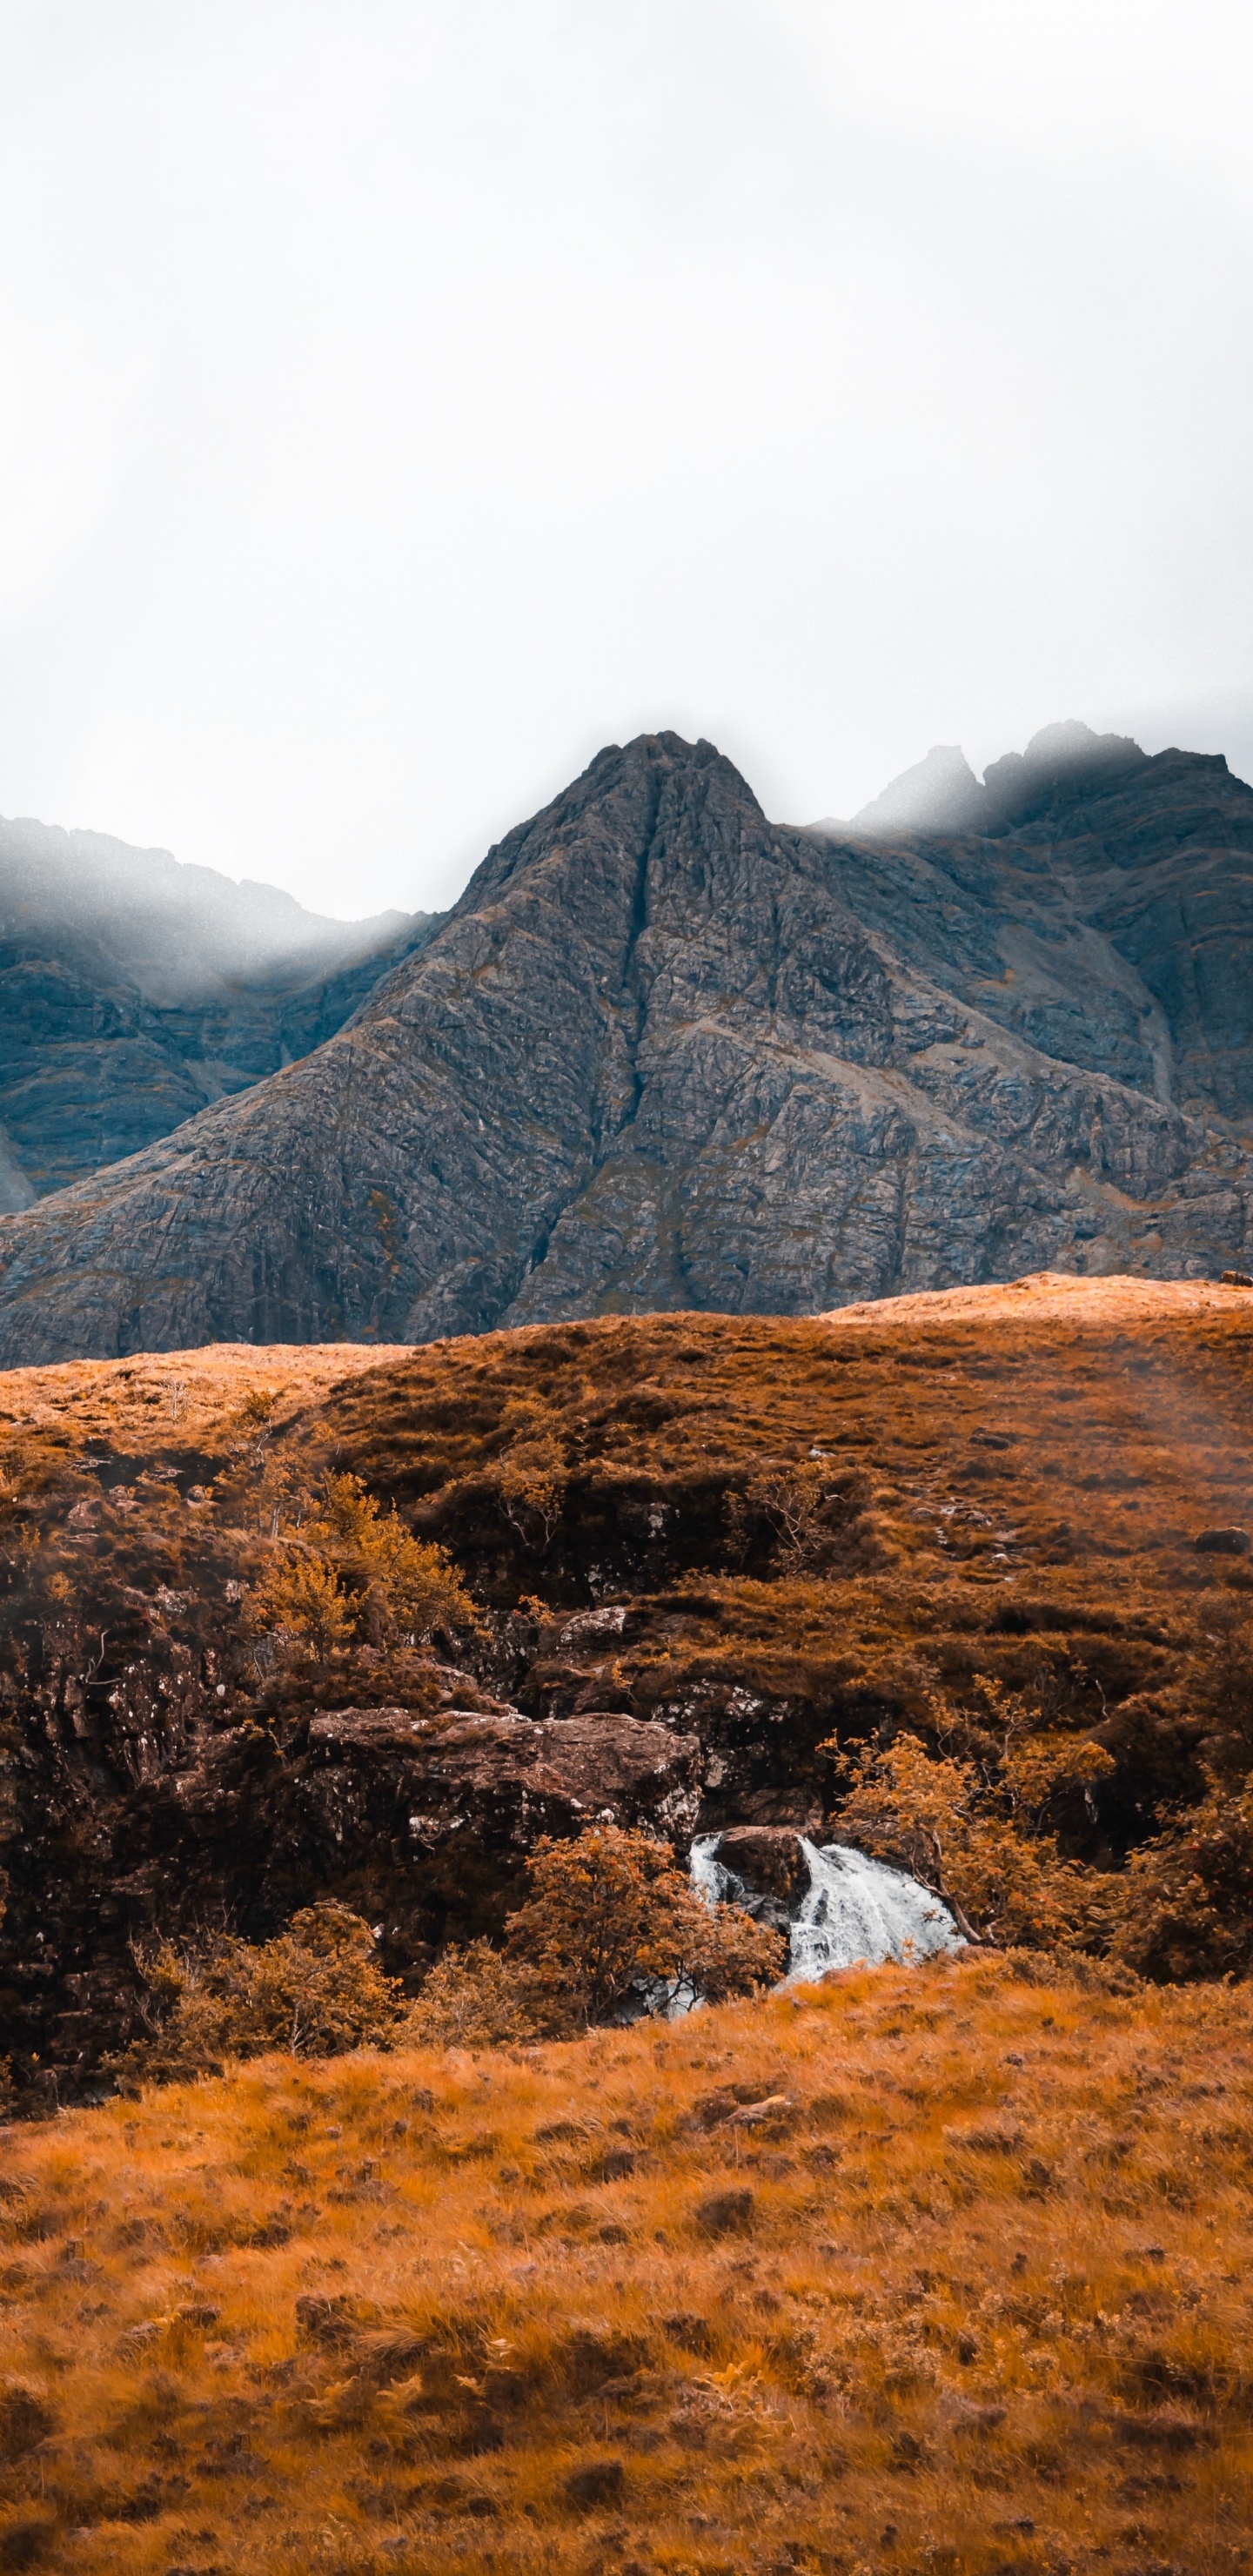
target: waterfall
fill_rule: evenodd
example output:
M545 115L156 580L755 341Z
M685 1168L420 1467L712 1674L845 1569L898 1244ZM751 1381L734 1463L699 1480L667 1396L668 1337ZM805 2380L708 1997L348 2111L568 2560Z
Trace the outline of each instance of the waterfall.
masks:
M828 1970L849 1968L860 1962L874 1966L890 1960L903 1964L964 1945L944 1904L909 1875L870 1858L852 1847L834 1844L819 1848L805 1837L797 1837L808 1868L809 1883L792 1916L787 1983L816 1981ZM691 1848L691 1885L711 1906L723 1901L745 1903L753 1891L717 1858L720 1834L698 1837Z
M814 1981L829 1968L846 1968L863 1959L869 1965L922 1959L940 1950L964 1947L948 1910L938 1898L907 1874L872 1859L852 1847L834 1844L819 1848L801 1838L811 1880L792 1926L788 1982Z
M712 1911L720 1902L742 1900L747 1893L746 1884L715 1857L722 1838L719 1832L694 1838L690 1853L690 1882L694 1892L701 1896Z

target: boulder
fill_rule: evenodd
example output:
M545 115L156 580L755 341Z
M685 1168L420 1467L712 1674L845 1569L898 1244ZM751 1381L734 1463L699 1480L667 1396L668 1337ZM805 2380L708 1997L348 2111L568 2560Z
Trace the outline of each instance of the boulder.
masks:
M431 1720L400 1708L328 1712L312 1719L291 1817L304 1851L311 1837L328 1859L365 1860L385 1844L419 1860L461 1842L525 1854L542 1834L568 1835L598 1820L639 1826L679 1841L691 1836L700 1800L698 1739L618 1714L591 1714L554 1722L452 1709Z
M809 1887L810 1873L799 1829L755 1824L728 1829L721 1837L715 1856L756 1892L776 1898L791 1912Z

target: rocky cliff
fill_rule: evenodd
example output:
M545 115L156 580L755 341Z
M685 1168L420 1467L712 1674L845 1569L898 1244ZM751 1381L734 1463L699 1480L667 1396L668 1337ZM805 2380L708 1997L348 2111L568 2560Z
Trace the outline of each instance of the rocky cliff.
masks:
M216 1099L235 1094L324 1042L364 999L385 969L421 943L429 917L392 913L352 924L314 916L277 888L243 883L90 833L59 831L31 822L0 822L0 1209L13 1211L156 1141Z
M738 772L711 746L664 734L603 751L571 789L492 850L430 944L386 974L350 1023L303 1061L204 1111L163 1141L0 1226L4 1359L18 1361L191 1346L218 1339L411 1341L563 1316L676 1308L802 1314L867 1296L1001 1278L1031 1268L1199 1275L1249 1260L1253 1066L1253 794L1216 758L1163 752L1061 726L990 772L954 827L772 826Z

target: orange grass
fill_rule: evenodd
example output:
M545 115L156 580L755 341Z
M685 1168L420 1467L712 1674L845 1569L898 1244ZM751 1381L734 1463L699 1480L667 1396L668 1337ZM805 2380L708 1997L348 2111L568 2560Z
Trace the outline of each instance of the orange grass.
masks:
M189 1351L141 1354L123 1360L67 1362L0 1372L0 1423L21 1431L64 1432L72 1444L102 1435L156 1450L190 1441L212 1444L237 1423L239 1408L252 1393L274 1397L274 1420L279 1423L296 1404L306 1405L355 1371L374 1367L383 1359L407 1356L400 1346L215 1344Z
M1021 1962L970 1959L872 1974L563 2046L490 2054L363 2055L311 2066L273 2057L231 2075L4 2135L3 2368L27 2388L0 2416L30 2447L4 2471L0 2564L159 2576L170 2570L423 2576L473 2569L759 2576L757 2571L1122 2571L1224 2576L1250 2565L1253 2183L1248 2144L1253 2050L1245 1993L1227 1988L1108 1993L1030 1980ZM785 2098L759 2123L734 2119L736 2098Z
M660 1482L764 1462L805 1462L817 1448L828 1471L861 1470L867 1489L857 1497L892 1560L1004 1581L1028 1567L1103 1560L1132 1579L1148 1569L1178 1580L1177 1554L1209 1520L1237 1518L1253 1504L1248 1422L1253 1391L1253 1296L1182 1283L1072 1282L1068 1300L980 1289L950 1300L902 1299L809 1321L675 1315L537 1327L428 1345L346 1379L309 1424L372 1483L412 1498L480 1473L518 1433L521 1406L555 1439L567 1472L592 1479L641 1473ZM1187 1560L1195 1582L1214 1580L1215 1568Z

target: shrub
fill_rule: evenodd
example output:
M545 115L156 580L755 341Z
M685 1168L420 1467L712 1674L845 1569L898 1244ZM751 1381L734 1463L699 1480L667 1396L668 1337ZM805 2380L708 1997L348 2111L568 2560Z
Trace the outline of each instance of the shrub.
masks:
M496 1467L493 1479L502 1510L526 1546L542 1554L550 1544L564 1507L568 1476L561 1448L551 1430L526 1427ZM506 1419L520 1413L529 1427L533 1408L506 1407Z
M541 1975L521 1960L504 1956L482 1938L462 1949L450 1948L428 1974L418 1998L397 2031L397 2045L475 2047L559 2035L570 2018Z
M452 1560L442 1545L417 1539L393 1513L381 1518L362 1563L384 1625L422 1639L439 1626L463 1630L476 1628L479 1620L472 1599L461 1582Z
M355 1627L354 1608L345 1596L334 1568L317 1556L304 1551L282 1556L267 1572L251 1597L252 1620L262 1633L271 1635L291 1653L304 1654L319 1664L327 1662L336 1648L344 1644Z
M176 2081L205 2072L221 2073L225 2061L282 2049L301 2056L332 2056L362 2044L388 2043L399 2014L397 1983L382 1974L369 1928L344 1905L324 1901L295 1914L286 1932L259 1946L225 1935L201 1953L182 1956L166 1945L147 1966L150 2007L158 2025L152 2037L134 2042L110 2067L123 2091L136 2093L145 2081Z
M575 2510L584 2511L617 2503L624 2490L624 2465L619 2458L605 2458L587 2462L566 2477L563 2489L564 2498Z
M262 1500L278 1550L255 1586L250 1606L251 1625L294 1657L325 1663L365 1625L376 1636L398 1632L425 1637L439 1624L460 1630L478 1625L474 1605L445 1549L415 1538L393 1509L386 1515L358 1478L350 1474L327 1476L318 1506L294 1489L285 1470Z
M834 1817L835 1830L874 1855L908 1872L948 1905L962 1933L971 1940L1049 1946L1073 1936L1086 1917L1091 1900L1083 1872L1059 1856L1055 1839L1037 1824L1062 1779L1097 1777L1113 1767L1108 1754L1086 1741L1035 1742L1008 1752L1000 1778L990 1781L973 1761L929 1754L917 1735L902 1733L887 1747L869 1746L844 1759L844 1771L851 1784Z
M579 2023L606 2021L643 1991L664 1985L689 1994L748 1994L778 1979L786 1946L781 1936L731 1908L710 1909L691 1890L667 1846L638 1831L596 1825L571 1842L542 1841L527 1863L530 1898L508 1921L508 1956L535 1969L555 1996L566 1998Z
M55 2418L41 2390L19 2376L11 2375L0 2381L0 2460L9 2463L24 2457L55 2429Z
M1202 1805L1171 1821L1157 1837L1132 1854L1126 1869L1109 1889L1115 1955L1142 1974L1160 1981L1182 1982L1231 1974L1243 1978L1253 1973L1253 1775L1235 1792L1215 1781Z
M756 2212L755 2193L747 2187L707 2196L698 2203L693 2214L695 2225L699 2233L712 2238L748 2233L752 2228Z
M826 1497L822 1470L808 1463L789 1468L774 1467L761 1472L746 1485L744 1506L763 1515L775 1533L777 1561L788 1571L797 1572L810 1563L826 1533L820 1517Z
M719 2003L758 1992L781 1979L787 1950L787 1937L760 1923L734 1904L722 1904L713 1915L701 1901L693 1899L705 1921L696 1925L694 1943L682 1975L683 1982L706 2002Z

